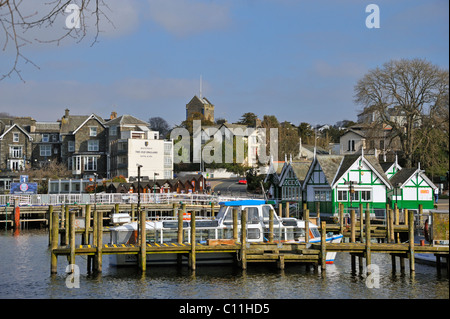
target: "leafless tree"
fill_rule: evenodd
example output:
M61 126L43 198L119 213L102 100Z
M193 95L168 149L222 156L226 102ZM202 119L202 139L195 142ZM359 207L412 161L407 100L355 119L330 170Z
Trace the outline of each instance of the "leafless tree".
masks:
M355 102L363 106L365 114L374 114L377 122L391 126L393 134L398 136L405 159L407 168L413 165L413 154L423 143L432 129L444 125L449 118L441 115L448 113L449 72L425 60L419 59L403 60L393 60L386 63L382 67L371 70L361 79L357 83L355 87Z
M111 23L104 11L107 6L103 0L50 0L44 3L40 1L6 0L0 0L0 44L4 53L8 49L13 50L15 56L11 68L0 75L0 81L15 74L23 81L19 67L21 63L31 64L39 68L34 62L23 53L24 46L36 43L55 43L58 45L64 40L70 38L78 42L85 38L88 28L87 18L93 17L94 31L93 45L97 41L100 30L99 23L101 19L105 19ZM67 14L65 10L69 4L78 4L80 23L79 28L69 28L65 26L63 18L66 18ZM38 38L33 30L53 27L57 21L60 22L57 27L63 31L51 39Z

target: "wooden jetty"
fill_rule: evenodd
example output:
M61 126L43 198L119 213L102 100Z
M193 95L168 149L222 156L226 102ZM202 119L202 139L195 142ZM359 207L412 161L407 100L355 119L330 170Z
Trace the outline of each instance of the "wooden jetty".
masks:
M188 257L189 266L192 270L196 270L196 262L198 254L219 253L225 252L234 254L236 263L243 269L247 269L248 263L276 263L280 269L284 269L286 263L306 263L320 268L325 274L326 268L326 252L350 253L352 257L352 270L356 270L356 260L358 256L360 272L363 272L363 259L366 259L366 267L371 264L371 256L375 253L391 254L392 258L392 270L396 269L395 258L399 257L401 261L401 269L404 270L404 260L408 259L411 274L415 271L415 253L427 253L434 254L439 261L442 256L446 259L448 272L448 264L449 250L448 246L436 246L414 244L414 215L405 210L407 224L399 225L398 220L394 223L394 218L390 218L386 229L371 224L369 209L365 211L365 219L362 213L359 223L356 219L355 211L351 211L350 228L347 235L350 242L336 243L325 243L326 233L330 231L341 231L344 227L341 217L339 225L329 225L324 221L320 222L321 243L298 243L278 242L274 241L273 227L274 211L270 211L268 242L260 243L248 243L243 231L238 239L238 213L236 208L233 212L233 240L218 240L203 244L195 243L195 222L198 209L194 207L189 208L185 205L172 204L170 214L178 219L178 239L177 243L154 244L141 241L146 235L145 221L147 217L145 210L137 209L140 224L137 244L103 244L103 233L109 230L104 226L105 210L94 209L91 215L91 209L85 209L86 227L82 229L75 229L77 211L68 207L63 212L55 210L51 211L51 219L49 235L49 244L51 248L51 274L57 273L57 257L62 256L67 256L70 264L75 264L75 257L81 255L88 256L87 271L101 272L103 255L121 254L138 255L137 267L143 272L147 271L146 256L150 254L163 254L172 253ZM183 218L190 209L191 223L191 237L189 242L184 242L182 234L183 228ZM381 236L381 231L388 239L388 243L376 243L371 239ZM400 243L398 234L406 231L409 243ZM241 224L244 229L247 223L247 213L241 213ZM76 233L82 234L81 245L76 245ZM306 209L304 216L307 222L309 219L309 213ZM116 206L117 212L121 208ZM359 237L357 232L359 228Z

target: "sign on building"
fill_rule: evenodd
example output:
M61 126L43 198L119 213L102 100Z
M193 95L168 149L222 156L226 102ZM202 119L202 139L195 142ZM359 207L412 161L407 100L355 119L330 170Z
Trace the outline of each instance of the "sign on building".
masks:
M20 195L24 195L37 194L37 183L11 183L10 194Z

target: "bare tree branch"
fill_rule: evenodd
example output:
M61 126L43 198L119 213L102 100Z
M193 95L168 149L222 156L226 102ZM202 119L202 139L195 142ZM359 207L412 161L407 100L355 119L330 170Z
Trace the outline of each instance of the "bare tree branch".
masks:
M35 43L53 43L59 46L64 39L74 39L78 44L86 37L89 25L87 21L90 16L94 17L94 38L91 46L97 42L100 31L100 21L104 19L112 24L112 22L102 9L105 8L110 9L103 0L55 0L45 3L40 7L40 11L33 8L32 12L28 12L30 4L20 0L0 0L0 30L4 35L4 39L2 45L2 49L5 53L8 48L12 48L14 57L11 68L0 76L0 81L15 75L24 82L21 72L19 68L22 62L26 64L30 63L35 67L39 69L39 67L23 54L23 48L27 45L31 45ZM66 28L64 22L59 25L55 23L66 16L65 10L69 4L78 2L80 17L80 28ZM41 29L44 28L59 28L66 31L52 39L44 39L32 36L32 30Z

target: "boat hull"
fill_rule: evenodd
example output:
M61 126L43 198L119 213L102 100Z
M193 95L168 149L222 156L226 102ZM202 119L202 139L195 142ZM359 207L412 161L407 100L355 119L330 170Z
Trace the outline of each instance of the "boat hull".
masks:
M179 262L178 258L181 258L181 262L184 266L188 264L188 258L187 254L166 253L162 254L148 254L146 260L147 265L157 265L161 266L168 265L177 265ZM217 265L232 264L235 259L235 253L206 253L204 254L197 254L196 259L196 264L203 265ZM138 261L138 255L135 254L131 255L110 255L110 265L115 266L136 266ZM336 256L336 252L327 252L326 257L326 264L333 264ZM343 235L337 235L326 239L329 243L337 243L341 242Z

